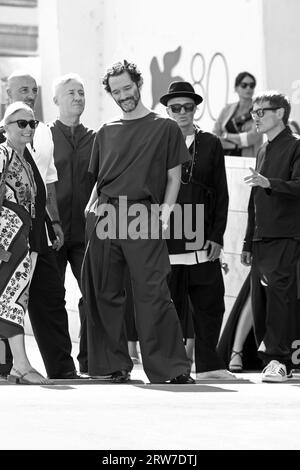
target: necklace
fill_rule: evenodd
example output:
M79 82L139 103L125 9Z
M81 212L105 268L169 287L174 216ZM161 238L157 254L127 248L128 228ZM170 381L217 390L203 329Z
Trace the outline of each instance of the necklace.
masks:
M194 135L192 153L192 159L187 162L182 164L182 175L180 179L180 182L185 185L190 183L192 179L192 176L195 159L196 149L196 129L194 129Z

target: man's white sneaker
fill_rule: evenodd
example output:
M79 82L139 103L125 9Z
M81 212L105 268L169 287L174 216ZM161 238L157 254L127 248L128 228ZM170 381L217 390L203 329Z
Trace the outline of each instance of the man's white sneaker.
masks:
M290 376L291 378L291 374L288 375L286 370L286 366L278 361L277 360L273 360L263 369L262 374L262 382L273 382L275 383L288 381L287 380Z
M196 378L197 380L210 379L214 379L229 380L236 379L236 376L227 370L225 369L218 369L220 370L215 370L198 373L196 373Z

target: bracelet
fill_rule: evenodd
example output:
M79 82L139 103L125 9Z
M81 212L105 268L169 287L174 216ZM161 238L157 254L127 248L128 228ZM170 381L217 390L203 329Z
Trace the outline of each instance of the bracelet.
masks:
M53 225L57 224L58 225L62 225L60 220L52 220L51 223Z

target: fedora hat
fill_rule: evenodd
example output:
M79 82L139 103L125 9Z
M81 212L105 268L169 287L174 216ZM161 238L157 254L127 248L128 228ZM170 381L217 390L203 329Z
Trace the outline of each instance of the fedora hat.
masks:
M194 89L192 85L188 82L180 81L175 81L170 84L168 91L168 93L164 95L160 98L160 102L165 106L167 106L168 101L172 98L177 97L188 97L192 98L195 102L196 105L200 104L203 100L203 99L200 95L196 94Z

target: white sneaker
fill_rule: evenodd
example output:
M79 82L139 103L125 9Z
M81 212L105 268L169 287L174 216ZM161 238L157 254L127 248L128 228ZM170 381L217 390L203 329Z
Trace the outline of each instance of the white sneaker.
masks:
M284 382L292 375L287 376L286 366L278 361L277 360L273 360L263 369L262 374L262 382Z
M236 376L227 370L225 369L218 369L220 370L215 370L198 373L196 373L196 378L197 380L208 379L214 379L229 380L236 379Z

